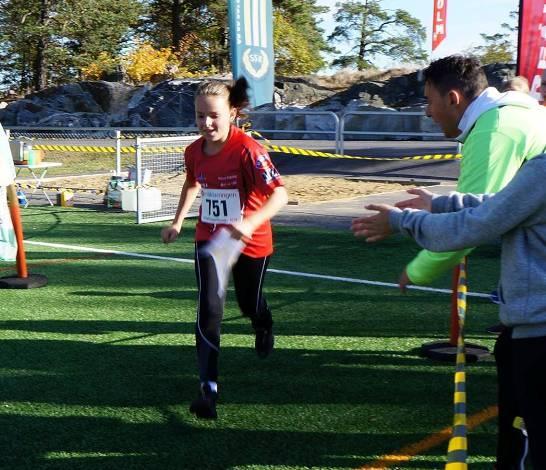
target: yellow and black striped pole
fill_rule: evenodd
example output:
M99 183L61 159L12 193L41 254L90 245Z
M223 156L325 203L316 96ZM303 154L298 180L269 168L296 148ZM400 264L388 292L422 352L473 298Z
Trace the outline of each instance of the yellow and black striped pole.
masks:
M465 257L458 267L459 271L457 287L457 307L459 330L457 342L456 363L456 368L454 380L454 413L452 435L449 441L447 459L445 470L465 470L468 468L467 463L467 432L466 387L465 364L464 326L466 309L467 280L466 269L466 259Z

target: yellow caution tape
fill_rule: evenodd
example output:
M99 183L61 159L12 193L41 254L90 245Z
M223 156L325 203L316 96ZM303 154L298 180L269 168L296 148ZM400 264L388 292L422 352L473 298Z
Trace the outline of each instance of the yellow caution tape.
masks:
M432 154L417 156L393 157L354 156L344 155L303 149L291 147L272 145L264 145L264 148L271 152L275 152L307 156L315 157L362 160L387 161L420 160L430 160L434 161L445 160L453 160L462 158L462 154Z
M449 160L453 160L462 158L462 154L431 154L416 156L388 157L362 156L353 156L312 150L288 146L281 146L273 144L256 131L246 131L264 140L263 146L267 150L271 152L299 155L314 157L328 158L349 159L364 160L387 161L422 160L432 161Z
M406 161L413 160L434 161L453 160L462 158L462 154L430 154L414 156L387 157L369 156L353 156L313 150L289 146L282 146L273 144L256 131L247 131L250 133L264 140L263 147L270 152L314 157L361 160L388 161ZM65 152L106 153L116 153L116 147L112 146L69 145L59 145L37 144L32 147L37 150ZM181 147L146 147L144 153L184 152L186 146ZM134 146L125 146L120 148L120 152L124 154L133 154L137 151Z

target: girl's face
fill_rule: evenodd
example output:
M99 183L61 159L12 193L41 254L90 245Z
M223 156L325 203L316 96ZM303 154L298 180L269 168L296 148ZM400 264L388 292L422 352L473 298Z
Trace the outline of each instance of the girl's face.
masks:
M201 134L207 142L220 144L226 141L229 135L230 126L236 115L236 109L230 107L227 96L211 95L198 95L195 100L196 124Z

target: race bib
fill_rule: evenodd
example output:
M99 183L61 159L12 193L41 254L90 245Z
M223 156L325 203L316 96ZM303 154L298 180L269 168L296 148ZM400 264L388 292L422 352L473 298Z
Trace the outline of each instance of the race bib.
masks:
M203 188L201 196L201 220L206 223L215 224L232 224L238 222L242 219L239 193L238 189L211 189Z

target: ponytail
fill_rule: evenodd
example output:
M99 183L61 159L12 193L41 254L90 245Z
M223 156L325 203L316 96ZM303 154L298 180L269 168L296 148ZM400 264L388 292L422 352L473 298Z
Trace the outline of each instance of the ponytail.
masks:
M195 96L225 96L228 101L231 108L237 108L237 116L241 116L241 110L249 105L249 99L248 92L249 86L246 78L241 77L229 85L226 83L218 80L206 81L202 82L197 88Z
M245 77L240 77L234 82L230 88L229 94L229 98L230 106L238 109L239 110L248 106L249 102L249 98L248 93L249 86L247 81Z

